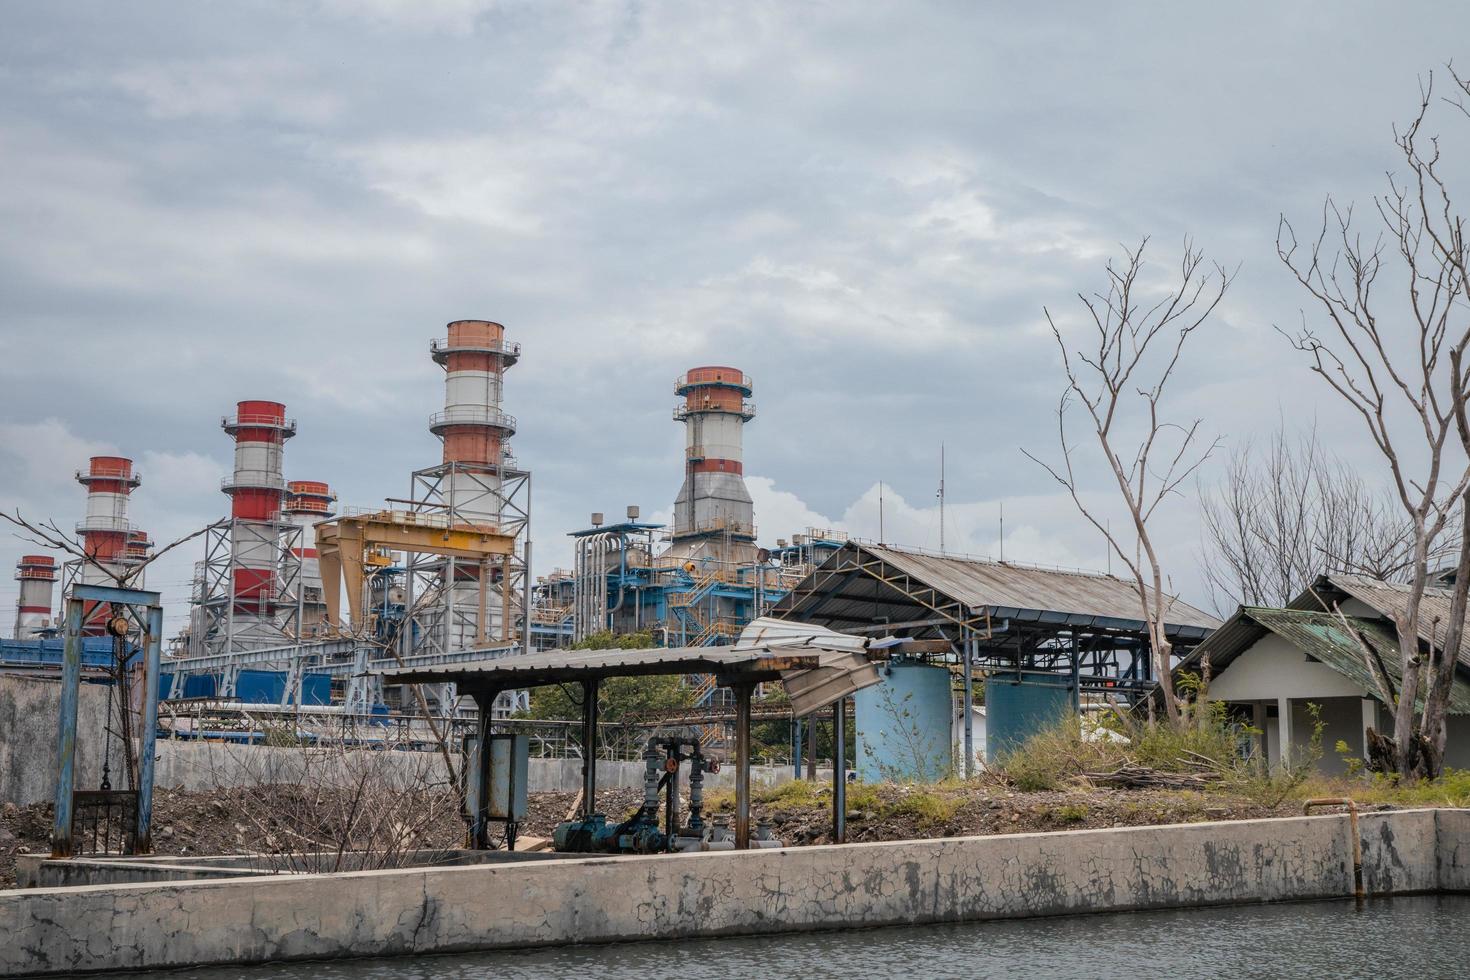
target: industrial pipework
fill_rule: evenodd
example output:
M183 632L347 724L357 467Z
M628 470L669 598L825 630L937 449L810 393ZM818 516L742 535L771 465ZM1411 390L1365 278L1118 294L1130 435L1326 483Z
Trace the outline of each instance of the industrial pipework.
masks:
M718 819L712 827L704 820L703 791L705 773L718 773L719 761L704 755L697 733L686 735L654 735L645 746L644 800L640 808L622 823L609 824L604 813L563 822L553 831L553 843L557 851L580 853L628 853L649 854L666 852L734 849L734 840L726 824ZM688 819L680 817L679 774L683 763L689 763ZM753 847L778 847L782 845L763 824L751 838Z
M693 368L675 382L675 393L685 400L674 410L674 419L685 423L686 437L685 477L674 506L673 553L690 557L711 557L724 562L748 563L754 555L755 532L752 501L743 481L742 427L756 414L754 404L747 400L752 392L751 379L734 367L706 366Z
M57 566L54 558L46 555L26 555L18 559L15 577L21 583L14 630L14 637L19 640L36 639L44 632L52 628L53 595L57 574Z

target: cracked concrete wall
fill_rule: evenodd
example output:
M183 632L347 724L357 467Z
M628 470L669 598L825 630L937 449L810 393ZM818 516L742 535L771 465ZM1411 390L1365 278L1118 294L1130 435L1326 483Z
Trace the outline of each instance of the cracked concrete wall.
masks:
M57 774L57 724L61 687L59 675L0 673L0 803L23 805L54 800ZM79 686L76 752L76 789L98 788L102 776L109 688L105 685L84 682ZM110 751L112 785L121 789L125 784L121 743L113 738ZM113 705L115 726L117 708Z
M0 892L0 973L42 973L473 950L623 940L749 934L1169 907L1344 897L1352 894L1352 851L1346 815L1287 819L646 857L596 857L539 863L234 880ZM1366 880L1399 892L1463 886L1470 824L1463 815L1425 809L1362 816Z
M155 785L196 791L269 782L294 782L301 778L303 759L310 755L312 767L337 764L337 751L178 740L162 740L157 743ZM365 750L354 754L396 771L405 783L415 783L421 775L434 782L445 782L443 761L436 752L375 752ZM577 792L581 787L581 759L532 758L529 762L529 792ZM598 789L643 788L644 763L603 760L598 763ZM795 778L791 766L752 766L752 785L769 787ZM719 773L705 776L706 790L731 788L734 784L734 765L725 765Z

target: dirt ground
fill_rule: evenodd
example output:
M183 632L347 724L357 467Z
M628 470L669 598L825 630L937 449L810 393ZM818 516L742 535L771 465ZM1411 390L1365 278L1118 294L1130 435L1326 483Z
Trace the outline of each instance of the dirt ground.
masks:
M919 787L893 785L853 786L849 788L848 841L859 842L1132 826L1293 815L1302 811L1296 799L1270 804L1213 792L1162 790L1087 790L1021 793L998 786L964 783ZM259 806L263 796L235 797L219 792L187 792L163 789L155 793L154 846L158 854L189 855L251 852L262 848L260 821L238 811L241 806ZM752 817L790 846L830 843L831 787L794 783L753 794ZM49 852L51 805L6 806L0 807L0 888L13 887L15 854ZM521 836L548 837L574 804L573 793L533 794L528 818L521 826ZM414 843L425 848L462 846L466 827L446 798L439 815L422 829ZM621 819L637 807L641 794L631 790L610 790L599 794L599 808L612 820ZM733 815L733 795L727 792L709 798L710 816ZM293 796L288 805L299 809L304 804ZM330 809L332 801L317 804Z

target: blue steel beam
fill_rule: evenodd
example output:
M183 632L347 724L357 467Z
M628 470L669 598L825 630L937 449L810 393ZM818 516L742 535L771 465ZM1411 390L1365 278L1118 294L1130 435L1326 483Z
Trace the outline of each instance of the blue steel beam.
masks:
M72 827L73 797L75 770L75 751L81 659L81 636L84 602L74 593L68 603L62 669L62 685L58 715L57 772L52 839L52 857L67 857L73 853Z
M143 713L139 751L139 769L135 847L137 853L146 854L151 852L151 821L155 760L155 745L158 722L158 705L161 650L161 636L163 629L162 608L155 604L147 608L147 631L145 637L145 659Z

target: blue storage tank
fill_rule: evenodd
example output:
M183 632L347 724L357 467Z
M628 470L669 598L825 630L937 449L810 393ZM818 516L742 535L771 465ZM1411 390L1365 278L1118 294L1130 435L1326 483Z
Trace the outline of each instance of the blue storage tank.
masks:
M1066 679L1050 674L1040 677L1024 677L1021 682L1002 674L988 677L985 684L986 728L986 760L998 760L1039 731L1054 725L1074 712L1073 691Z
M881 683L861 690L853 696L856 737L856 767L858 778L864 781L914 780L928 782L947 778L953 773L952 716L952 681L947 668L906 661L892 661L880 668Z

